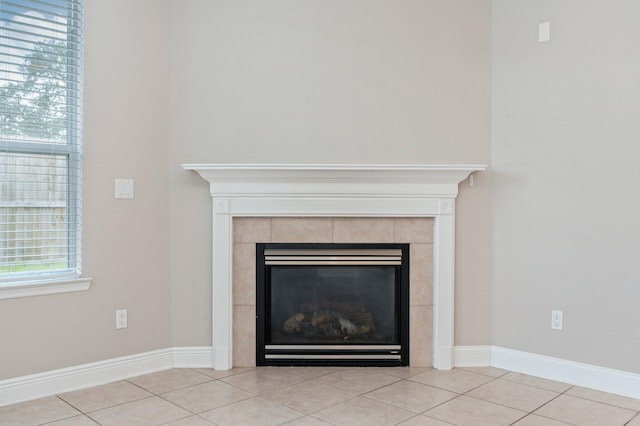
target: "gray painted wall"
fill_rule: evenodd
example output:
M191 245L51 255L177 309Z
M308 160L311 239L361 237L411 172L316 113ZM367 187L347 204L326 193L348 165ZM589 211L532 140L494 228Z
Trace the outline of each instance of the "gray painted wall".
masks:
M2 344L0 352L0 380L30 374L169 347L171 343L170 327L169 234L167 166L168 118L168 71L166 55L168 16L167 2L155 0L86 0L86 17L84 133L83 273L94 279L92 288L85 292L0 300L0 333ZM114 181L117 177L135 179L135 198L131 200L114 200ZM115 309L129 309L128 329L115 331Z
M490 157L490 4L488 0L425 1L405 0L317 1L313 0L239 1L184 0L171 2L172 43L171 88L171 128L169 176L171 222L172 336L175 347L211 344L210 303L211 209L207 183L192 173L181 170L180 163L461 163L488 164ZM463 345L490 344L490 173L479 174L474 187L463 184L458 208L456 342Z
M640 178L638 163L640 151L640 57L638 53L640 2L629 0L592 1L570 0L495 0L493 4L492 163L494 189L492 236L493 296L492 343L499 346L601 366L639 373L638 354L640 350L640 284L637 272L640 202L636 185ZM557 332L550 330L550 313L552 309L564 310L565 331ZM551 22L551 41L538 43L538 23Z

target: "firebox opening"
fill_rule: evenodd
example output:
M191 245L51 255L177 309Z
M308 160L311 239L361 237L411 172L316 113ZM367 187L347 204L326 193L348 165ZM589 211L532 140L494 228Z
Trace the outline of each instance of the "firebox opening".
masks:
M409 307L409 244L257 244L257 269L256 365L320 365L395 366L408 365Z

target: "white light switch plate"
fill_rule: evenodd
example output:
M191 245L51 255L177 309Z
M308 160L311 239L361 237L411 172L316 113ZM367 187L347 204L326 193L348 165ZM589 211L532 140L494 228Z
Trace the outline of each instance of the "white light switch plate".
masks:
M115 198L120 199L132 199L134 192L134 183L133 179L115 179Z
M539 24L539 42L546 42L550 40L550 22L544 22Z

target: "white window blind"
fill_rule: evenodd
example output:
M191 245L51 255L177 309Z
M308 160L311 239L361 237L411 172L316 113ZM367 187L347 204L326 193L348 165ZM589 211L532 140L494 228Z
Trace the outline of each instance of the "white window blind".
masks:
M81 238L81 93L83 0L0 0L0 282L79 277L81 266L80 246Z

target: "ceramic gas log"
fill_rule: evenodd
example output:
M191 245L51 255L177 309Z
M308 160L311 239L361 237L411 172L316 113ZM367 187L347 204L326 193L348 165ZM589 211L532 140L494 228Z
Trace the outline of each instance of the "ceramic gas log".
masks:
M330 339L341 339L345 341L354 338L365 338L375 333L375 326L372 313L367 311L364 303L350 302L327 302L319 304L305 303L300 306L300 311L285 321L281 330L286 334L301 334L308 337L320 337Z

